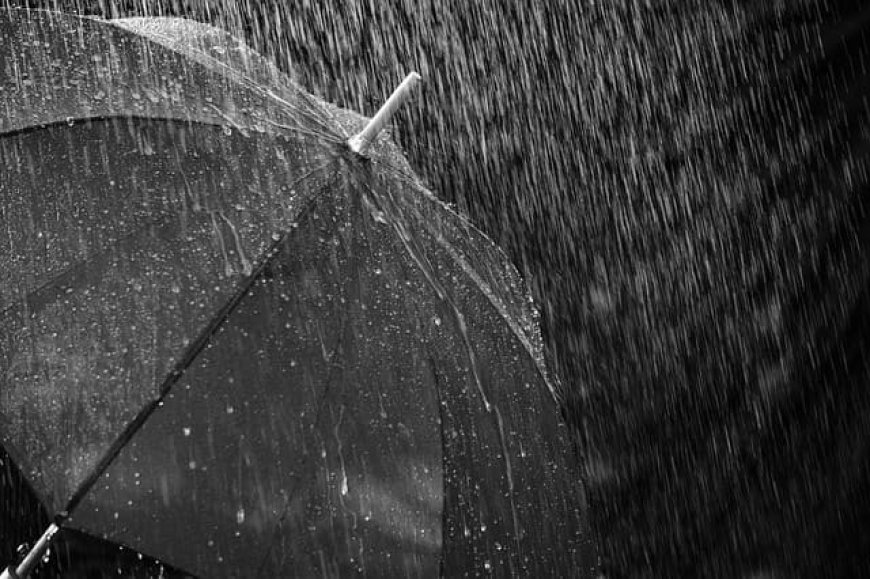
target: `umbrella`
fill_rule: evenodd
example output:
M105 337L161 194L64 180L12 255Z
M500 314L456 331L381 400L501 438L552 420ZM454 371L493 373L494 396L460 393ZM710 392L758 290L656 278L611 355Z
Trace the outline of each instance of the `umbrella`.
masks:
M60 528L79 530L128 546L196 575L286 575L583 574L589 566L580 478L566 429L558 416L556 380L545 367L536 311L514 267L494 244L425 188L387 136L378 133L416 77L412 74L372 121L312 98L232 36L207 26L177 19L96 20L35 11L0 11L0 96L4 113L0 120L0 317L0 441L54 521L18 569L26 571Z

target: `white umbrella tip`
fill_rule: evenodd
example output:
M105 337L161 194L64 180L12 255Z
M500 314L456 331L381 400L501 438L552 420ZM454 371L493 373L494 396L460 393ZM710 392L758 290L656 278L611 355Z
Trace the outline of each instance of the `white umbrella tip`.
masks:
M348 140L348 146L356 153L365 156L369 147L384 127L391 119L395 113L411 96L416 86L422 79L421 75L416 72L411 72L404 79L362 131Z

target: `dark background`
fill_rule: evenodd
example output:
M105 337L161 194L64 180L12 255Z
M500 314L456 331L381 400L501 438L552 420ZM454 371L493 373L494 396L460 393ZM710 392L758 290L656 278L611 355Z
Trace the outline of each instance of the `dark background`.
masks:
M550 362L559 374L568 401L564 409L585 462L591 519L606 576L850 577L870 574L868 447L870 436L867 354L868 302L868 124L870 7L857 0L613 0L609 1L423 0L144 2L43 2L43 6L102 15L178 14L234 29L315 94L370 116L408 70L420 70L426 81L420 96L397 119L395 135L426 182L503 246L527 277L542 311Z

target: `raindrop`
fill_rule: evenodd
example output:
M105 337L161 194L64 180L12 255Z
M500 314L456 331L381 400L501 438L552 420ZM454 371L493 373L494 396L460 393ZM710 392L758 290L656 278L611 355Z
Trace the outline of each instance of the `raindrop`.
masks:
M192 470L196 469L197 465L196 461L192 460L188 462L188 466L191 471Z
M185 427L182 429L185 437L189 437L191 433L191 428L189 427Z
M237 511L236 516L236 520L239 525L243 524L245 520L245 516L246 516L244 508L240 506Z
M434 316L433 321L433 322L436 326L440 326L442 324L442 320L438 316Z

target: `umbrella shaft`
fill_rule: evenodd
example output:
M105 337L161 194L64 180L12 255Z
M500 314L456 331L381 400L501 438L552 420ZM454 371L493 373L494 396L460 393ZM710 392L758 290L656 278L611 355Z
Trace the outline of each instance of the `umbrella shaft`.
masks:
M0 575L0 579L22 579L26 578L46 551L53 537L60 528L52 522L34 546L15 569L8 568Z

